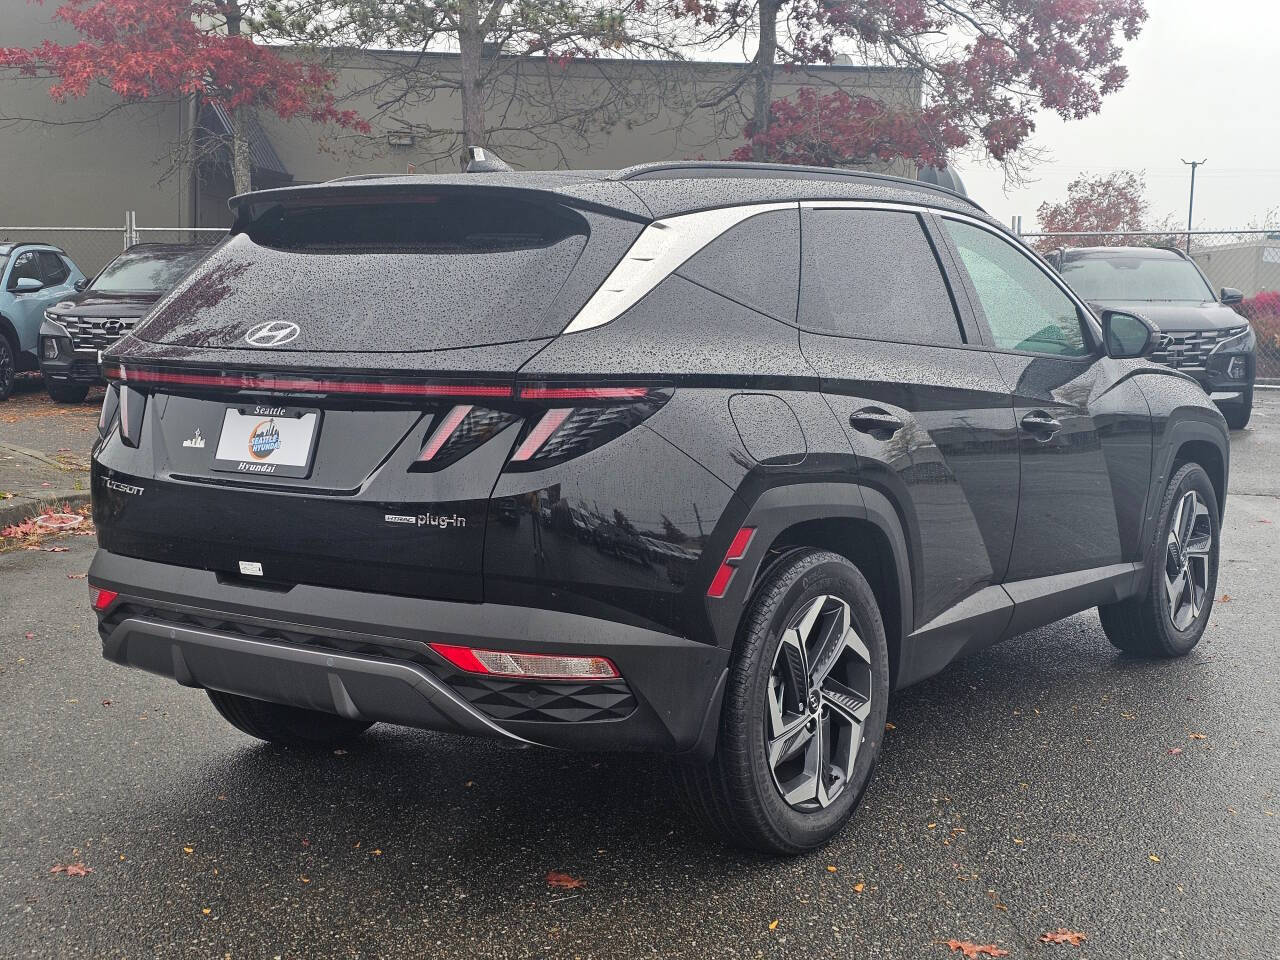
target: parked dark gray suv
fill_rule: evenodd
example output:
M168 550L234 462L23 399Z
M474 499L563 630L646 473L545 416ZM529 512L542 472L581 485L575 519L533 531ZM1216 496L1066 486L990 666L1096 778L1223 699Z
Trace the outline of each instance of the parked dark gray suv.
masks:
M1242 300L1241 291L1226 287L1216 293L1196 263L1181 250L1143 247L1100 247L1063 250L1051 258L1065 279L1080 296L1100 310L1112 309L1139 312L1158 326L1162 335L1150 359L1192 376L1218 405L1231 429L1243 429L1251 418L1256 367L1256 337L1248 321L1231 307Z
M1225 421L1192 378L1147 359L1157 334L1142 318L1114 310L1095 316L1049 267L966 198L911 182L829 169L698 163L648 165L607 173L496 173L355 180L242 195L230 236L104 358L109 383L91 475L100 548L88 574L105 657L206 690L220 714L247 734L293 746L333 745L381 721L569 749L635 749L673 756L680 788L704 823L738 843L779 853L814 849L845 825L872 777L891 693L991 644L1096 605L1109 640L1136 656L1181 657L1201 639L1214 598L1229 452Z

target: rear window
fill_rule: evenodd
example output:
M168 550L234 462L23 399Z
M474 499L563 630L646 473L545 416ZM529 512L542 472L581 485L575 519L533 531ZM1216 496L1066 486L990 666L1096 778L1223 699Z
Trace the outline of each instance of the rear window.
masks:
M549 250L566 240L581 240L586 225L547 206L473 193L469 195L412 196L389 202L332 199L313 205L291 203L275 205L256 216L245 230L256 243L281 250L322 253L392 253L440 255L517 255Z
M556 300L589 241L588 216L551 201L530 200L507 192L468 188L437 195L391 195L370 199L368 190L306 203L299 199L256 205L251 217L242 216L233 234L170 300L165 301L138 335L160 342L248 349L243 333L255 324L283 319L299 323L301 335L281 349L324 352L419 351L470 347L534 339L558 334L570 318L557 313Z

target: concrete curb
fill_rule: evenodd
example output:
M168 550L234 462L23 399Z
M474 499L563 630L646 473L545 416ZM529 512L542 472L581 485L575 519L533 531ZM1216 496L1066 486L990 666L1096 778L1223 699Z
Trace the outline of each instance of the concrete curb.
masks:
M37 515L47 507L60 507L64 505L74 509L90 502L90 492L82 490L71 490L67 491L47 491L35 496L16 495L11 499L0 501L0 528L23 522Z

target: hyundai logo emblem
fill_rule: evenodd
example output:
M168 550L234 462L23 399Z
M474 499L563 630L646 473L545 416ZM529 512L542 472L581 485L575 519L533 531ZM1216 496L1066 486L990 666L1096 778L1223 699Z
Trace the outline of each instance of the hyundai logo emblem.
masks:
M255 346L268 347L275 347L294 341L300 334L300 329L298 325L291 322L281 321L270 321L252 327L245 335L244 339L249 343Z
M115 319L104 320L101 326L103 331L109 335L118 335L123 331L124 325L122 321Z

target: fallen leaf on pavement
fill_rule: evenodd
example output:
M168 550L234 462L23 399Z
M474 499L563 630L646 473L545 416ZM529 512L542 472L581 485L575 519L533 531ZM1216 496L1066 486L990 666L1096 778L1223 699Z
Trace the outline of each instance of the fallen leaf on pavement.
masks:
M1200 733L1190 733L1189 738L1193 740L1207 740L1207 735Z
M853 890L857 893L862 893L865 888L865 882L859 882L853 886Z
M980 945L967 941L949 940L944 943L953 951L959 951L967 958L975 958L981 955L995 957L1007 956L1009 952L992 944Z
M546 882L549 887L560 889L576 889L585 887L585 882L566 873L555 871L549 871L546 875Z
M890 722L886 722L885 727L886 730L896 730L896 725Z
M206 916L211 915L211 908L202 908L202 914Z
M93 872L93 868L89 868L82 862L67 864L58 864L51 868L49 872L53 874L64 873L69 877L84 877L89 873Z
M833 873L837 872L837 867L834 865L828 865L826 868L827 872Z
M1183 753L1183 748L1179 747L1174 747L1167 750L1167 753L1171 755L1179 755Z
M1056 931L1048 932L1042 935L1039 939L1043 942L1060 944L1067 943L1078 947L1087 937L1084 933L1071 931L1064 928L1060 928Z
M80 573L78 574L67 574L67 578L73 580L84 579L87 577L87 573Z
M778 918L769 923L769 930L773 931L777 929L779 922Z
M1149 860L1154 863L1160 863L1161 859L1155 854L1149 854Z
M194 853L194 848L189 846L184 846L183 849L184 853L189 855Z
M45 552L59 553L64 552L69 552L69 548L57 546L53 547L49 547L43 548Z
M1218 598L1218 602L1223 603L1231 602L1232 598L1229 594L1224 593Z

